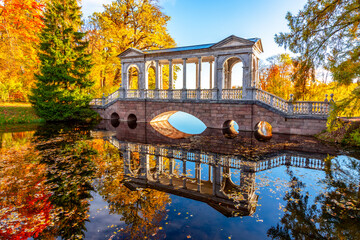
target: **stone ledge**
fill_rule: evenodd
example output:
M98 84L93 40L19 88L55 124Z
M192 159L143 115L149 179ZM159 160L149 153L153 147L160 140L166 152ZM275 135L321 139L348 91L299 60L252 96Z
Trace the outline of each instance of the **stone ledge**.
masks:
M249 105L257 105L262 107L287 119L316 119L323 120L327 119L328 115L303 115L299 114L289 115L269 105L257 100L196 100L190 99L192 100L186 99L187 100L179 99L168 100L158 99L119 99L103 106L90 106L90 108L95 109L106 109L117 102L140 102L169 103L179 103L202 104L226 104Z

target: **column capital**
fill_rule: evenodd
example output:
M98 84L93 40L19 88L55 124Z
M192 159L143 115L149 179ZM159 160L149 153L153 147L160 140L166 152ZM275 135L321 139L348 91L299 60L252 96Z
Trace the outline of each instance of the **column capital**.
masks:
M184 61L188 60L188 58L182 58L183 62Z

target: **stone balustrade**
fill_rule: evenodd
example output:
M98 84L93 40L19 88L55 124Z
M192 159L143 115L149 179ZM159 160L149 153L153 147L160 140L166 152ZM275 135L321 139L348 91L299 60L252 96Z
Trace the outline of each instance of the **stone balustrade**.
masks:
M148 100L170 102L184 101L191 102L206 102L213 103L224 102L241 103L245 101L252 101L259 102L270 108L278 111L287 115L296 116L325 116L329 115L330 105L333 101L333 94L331 94L331 100L327 100L327 94L324 101L292 101L292 94L288 101L279 97L260 89L254 88L248 88L245 93L242 89L224 89L220 90L212 89L193 89L153 90L147 89L143 90L133 89L120 89L105 97L94 99L90 102L90 105L95 108L105 108L113 103L117 101L132 100Z

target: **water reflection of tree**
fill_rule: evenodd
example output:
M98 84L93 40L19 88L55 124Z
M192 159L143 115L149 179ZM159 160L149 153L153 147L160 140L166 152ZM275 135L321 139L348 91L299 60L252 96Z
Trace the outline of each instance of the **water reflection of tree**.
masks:
M121 215L120 220L125 222L126 225L120 234L127 239L144 239L144 237L149 237L153 238L160 235L159 229L161 221L163 220L166 215L166 204L171 202L168 194L158 191L150 189L137 189L136 191L132 191L125 186L129 180L124 177L124 170L122 153L109 144L106 144L103 152L106 152L97 165L98 167L99 181L97 186L98 192L109 205L109 210L111 214L117 214ZM135 160L140 158L139 154L135 153L131 154L131 156Z
M280 222L276 227L271 227L268 231L268 236L274 239L360 239L360 234L359 230L360 222L360 193L359 189L360 163L358 160L349 158L345 160L341 158L336 159L327 159L325 168L326 176L322 182L326 185L326 191L315 197L315 204L309 205L309 192L303 193L304 184L289 171L291 178L291 190L286 194L284 198L287 202L285 209L285 213ZM317 204L321 205L318 208Z
M78 239L83 237L86 230L85 223L88 219L89 203L91 196L90 191L93 190L92 183L94 176L95 169L93 159L96 154L95 150L86 139L89 131L72 126L69 127L56 125L46 125L37 132L37 148L42 152L41 162L46 165L47 171L47 185L50 186L51 195L50 200L53 206L53 212L54 216L52 226L45 230L41 235L42 238L50 238L50 236L59 236L65 239Z
M0 239L26 239L33 236L38 236L50 223L50 214L52 207L49 199L50 193L45 184L45 166L38 163L38 153L31 144L28 142L20 147L18 146L10 148L0 148L0 228Z

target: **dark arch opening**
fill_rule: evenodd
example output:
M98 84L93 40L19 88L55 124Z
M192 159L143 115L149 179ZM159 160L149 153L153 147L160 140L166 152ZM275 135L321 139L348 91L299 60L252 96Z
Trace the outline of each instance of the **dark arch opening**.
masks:
M112 113L110 118L111 124L114 128L117 128L120 124L120 120L118 119L120 119L119 115L115 112L113 113Z
M127 119L128 125L129 128L131 129L135 129L137 126L137 119L136 115L132 114L130 114Z
M255 138L259 141L267 141L271 139L272 137L272 125L265 121L260 121L255 125L254 134Z
M228 120L224 122L223 127L223 135L227 138L235 138L239 133L239 127L237 123L233 120Z

